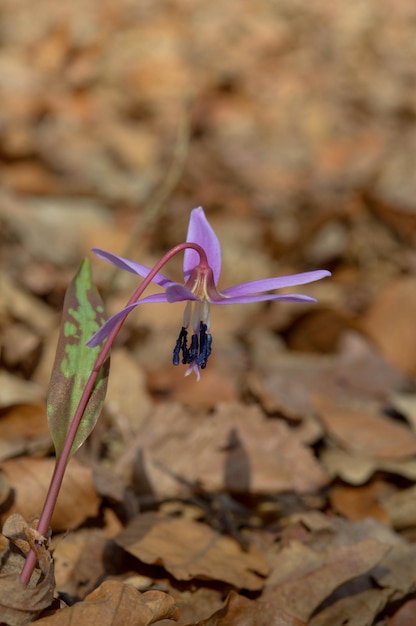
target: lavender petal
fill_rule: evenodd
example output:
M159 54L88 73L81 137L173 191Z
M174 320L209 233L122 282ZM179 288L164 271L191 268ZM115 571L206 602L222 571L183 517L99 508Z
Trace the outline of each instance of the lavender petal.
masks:
M263 279L244 283L222 290L223 294L228 297L240 296L283 288L305 284L316 281L331 275L330 271L324 270L319 270L285 276Z
M213 271L215 283L218 282L221 270L221 249L219 241L213 229L206 218L205 214L201 206L192 210L189 223L186 241L198 244L205 250L209 264ZM187 280L193 268L199 264L200 260L199 255L195 250L187 249L184 255L184 261L183 266L185 281Z
M136 263L130 260L98 248L93 248L92 250L96 256L106 261L119 268L139 275L145 277L148 275L152 268L141 264ZM152 280L152 281L164 287L172 281L162 274L158 272Z

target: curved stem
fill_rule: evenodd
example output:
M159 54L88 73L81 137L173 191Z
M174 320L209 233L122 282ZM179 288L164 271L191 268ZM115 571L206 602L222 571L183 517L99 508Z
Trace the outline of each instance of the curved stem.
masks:
M128 311L110 333L98 356L92 371L86 384L67 434L61 454L56 460L54 471L37 528L38 532L43 536L47 533L68 462L70 457L70 452L80 423L100 370L108 356L113 342L129 313ZM147 275L128 302L126 306L138 301L155 276L170 259L177 254L189 248L193 249L199 253L201 266L208 266L208 260L204 249L196 243L183 243L176 246L163 256ZM28 585L36 563L36 555L31 549L27 556L20 578L21 584Z

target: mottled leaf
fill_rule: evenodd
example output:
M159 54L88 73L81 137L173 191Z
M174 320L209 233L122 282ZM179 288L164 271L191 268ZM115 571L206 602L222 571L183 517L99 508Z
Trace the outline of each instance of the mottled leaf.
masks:
M101 298L93 283L90 262L85 259L81 264L79 270L69 286L65 297L59 339L49 387L47 407L49 427L55 447L57 458L61 454L66 436L88 379L92 371L101 347L91 348L84 344L106 319ZM106 392L109 366L108 358L98 375L88 402L71 450L71 455L79 448L94 428L102 407Z

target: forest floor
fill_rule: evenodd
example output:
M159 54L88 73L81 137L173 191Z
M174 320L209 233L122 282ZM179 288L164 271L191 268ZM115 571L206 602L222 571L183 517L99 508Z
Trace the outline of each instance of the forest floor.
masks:
M224 626L411 626L416 622L416 6L413 0L374 0L350 3L291 0L160 0L37 0L2 0L0 34L0 510L5 535L0 542L0 623L17 626L36 619L41 626L135 625ZM199 383L172 364L172 351L182 323L183 304L147 304L131 313L114 347L106 403L93 433L70 463L52 522L49 565L33 587L23 588L18 579L23 560L9 526L17 513L29 524L40 513L54 466L54 453L46 417L46 403L65 292L83 256L92 260L95 280L110 315L120 309L137 287L139 277L115 269L89 252L94 245L151 266L173 246L185 240L190 211L201 204L223 247L220 289L255 279L327 268L333 276L294 290L317 298L317 304L270 302L212 308L213 353ZM164 273L181 282L180 258L173 260Z

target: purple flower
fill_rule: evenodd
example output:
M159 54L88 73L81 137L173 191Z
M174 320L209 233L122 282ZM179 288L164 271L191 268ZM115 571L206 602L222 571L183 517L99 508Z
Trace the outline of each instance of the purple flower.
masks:
M217 287L221 270L221 250L218 238L207 220L203 209L199 207L191 211L186 242L197 244L205 251L208 263L204 263L196 250L189 248L185 249L183 266L184 284L174 282L159 272L152 280L165 291L145 297L129 305L113 316L101 327L89 341L88 345L95 346L102 342L125 314L142 303L186 301L182 327L173 351L173 362L176 366L180 361L188 366L186 375L194 371L199 381L200 370L205 368L211 351L212 339L210 332L210 305L244 304L254 302L273 300L296 302L316 302L316 299L306 295L265 293L272 290L309 283L331 275L328 270L320 270L287 276L268 278L244 283L219 291ZM151 268L99 249L93 249L96 255L118 267L146 278ZM191 340L188 344L188 327L192 330Z

